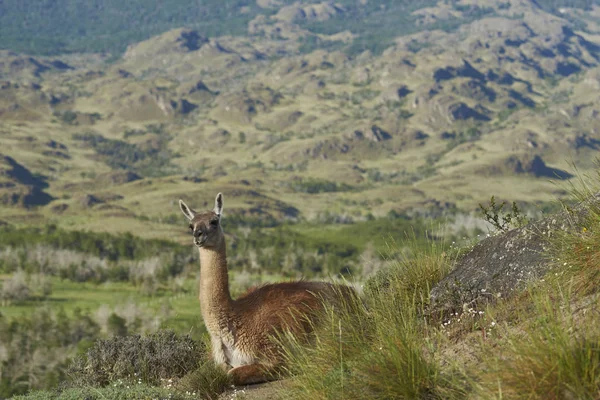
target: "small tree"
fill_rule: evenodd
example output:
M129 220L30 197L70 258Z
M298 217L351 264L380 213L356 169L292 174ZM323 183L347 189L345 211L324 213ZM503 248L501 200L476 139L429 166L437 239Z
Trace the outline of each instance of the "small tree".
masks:
M26 300L29 296L30 291L26 280L26 276L24 271L20 270L15 272L12 277L4 281L0 290L0 297L3 306L9 305L13 302L20 302Z
M29 279L29 287L31 295L44 299L48 297L52 292L52 284L49 278L44 274L32 274Z

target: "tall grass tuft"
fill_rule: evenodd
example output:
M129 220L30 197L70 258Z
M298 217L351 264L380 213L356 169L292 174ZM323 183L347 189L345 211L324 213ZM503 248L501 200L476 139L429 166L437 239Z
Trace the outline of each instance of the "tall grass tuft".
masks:
M450 267L440 244L435 242L424 254L402 258L374 277L366 286L364 301L350 300L341 308L329 309L313 343L308 347L296 342L285 352L290 372L295 376L291 384L291 392L284 395L299 399L350 399L367 398L371 399L464 398L467 390L467 383L458 369L448 362L443 367L434 351L439 337L435 330L430 327L424 317L424 310L431 286L441 278Z
M522 296L522 304L517 304L519 312L525 314L518 319L506 318L510 323L505 323L501 341L495 346L485 346L483 361L485 373L480 376L481 397L511 399L529 398L542 399L600 399L600 327L598 316L600 277L600 203L598 195L600 184L600 163L595 177L577 174L577 180L571 184L571 198L581 204L573 209L569 204L563 207L570 213L574 223L572 229L558 230L551 234L551 254L555 267L542 281L531 286L527 296Z
M523 324L517 329L507 329L505 346L488 347L484 363L486 372L481 377L481 390L480 394L483 398L528 399L590 399L600 397L600 330L597 323L597 318L590 313L585 315L577 310L581 303L575 302L568 296L563 294L560 287L556 286L554 291L537 292L533 297L534 307L529 323ZM593 309L598 306L598 300L594 299ZM591 306L588 302L582 310ZM558 299L554 292L559 294Z
M576 226L575 230L560 230L554 233L552 239L552 251L557 271L555 280L563 280L572 279L573 289L576 294L585 295L596 292L600 278L600 252L597 247L600 242L600 159L596 159L596 172L593 176L577 173L574 181L570 183L569 191L573 200L581 205L574 210L568 203L564 205L565 210L571 214Z
M428 301L430 288L445 276L451 269L455 258L451 256L446 242L427 233L426 245L421 244L422 240L419 240L414 232L406 235L406 240L402 248L393 238L388 243L388 252L390 261L387 266L383 268L365 282L364 288L367 295L374 294L387 288L396 292L408 293L410 298L417 298L425 303Z
M205 399L217 399L226 389L230 384L229 378L225 371L209 360L206 360L200 364L199 368L189 373L183 377L176 383L175 387L179 392L186 393L192 393L196 398Z

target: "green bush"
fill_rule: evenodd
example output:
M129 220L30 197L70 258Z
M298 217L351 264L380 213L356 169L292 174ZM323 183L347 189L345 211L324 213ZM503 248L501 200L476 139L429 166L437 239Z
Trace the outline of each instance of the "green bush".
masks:
M62 311L55 313L46 308L39 308L27 315L22 315L16 318L0 317L0 346L2 350L0 357L0 398L5 398L24 393L36 389L49 389L57 386L59 381L64 379L64 372L67 367L69 357L86 344L98 338L100 334L100 328L88 313L84 313L77 309L73 312L73 317L69 317Z
M206 350L203 345L198 344L188 335L177 335L172 331L162 330L144 337L139 335L127 336L118 336L105 340L99 340L89 349L85 355L77 358L69 367L67 374L69 379L66 383L66 387L84 387L88 386L101 387L118 380L133 382L138 382L151 385L160 385L162 380L175 379L180 378L197 368L199 364L206 356Z
M0 227L0 247L21 247L25 244L30 247L41 244L60 249L68 249L87 253L113 261L122 259L133 260L138 260L162 254L168 252L172 252L184 256L189 256L189 247L165 240L155 239L143 239L129 233L115 234L58 229L57 225L49 225L42 227L25 227L19 228L9 225Z
M351 186L344 183L338 183L321 179L312 178L302 179L303 180L294 181L289 184L290 188L297 192L307 193L312 194L332 192L341 192L353 190Z

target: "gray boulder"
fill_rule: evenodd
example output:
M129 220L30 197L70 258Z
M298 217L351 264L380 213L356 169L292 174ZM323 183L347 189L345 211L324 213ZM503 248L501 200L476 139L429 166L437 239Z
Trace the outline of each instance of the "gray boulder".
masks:
M554 265L551 259L549 239L558 231L572 231L580 228L591 207L600 208L600 193L572 209L563 211L522 227L484 239L458 260L451 273L435 285L431 291L431 303L433 311L459 311L465 307L473 307L501 298L506 298L525 287L528 282L542 278Z

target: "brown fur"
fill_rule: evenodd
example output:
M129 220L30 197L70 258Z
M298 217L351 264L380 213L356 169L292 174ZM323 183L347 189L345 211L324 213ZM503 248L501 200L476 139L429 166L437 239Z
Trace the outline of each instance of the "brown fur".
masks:
M225 239L220 224L220 217L222 209L222 195L218 194L213 212L197 213L180 201L181 210L190 220L190 228L194 236L194 244L199 247L201 269L200 278L200 300L203 319L211 338L212 352L215 362L225 368L235 384L240 385L262 382L276 378L278 372L282 366L282 350L273 337L287 331L303 341L312 331L325 304L335 304L343 297L355 296L354 291L350 287L322 282L299 281L270 284L259 287L237 299L231 299L229 291Z

